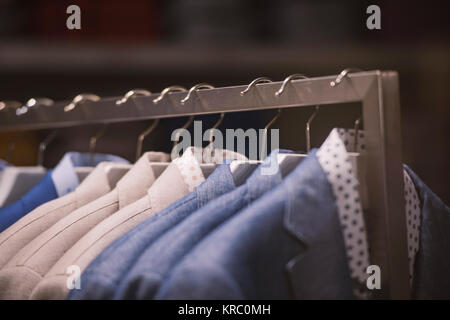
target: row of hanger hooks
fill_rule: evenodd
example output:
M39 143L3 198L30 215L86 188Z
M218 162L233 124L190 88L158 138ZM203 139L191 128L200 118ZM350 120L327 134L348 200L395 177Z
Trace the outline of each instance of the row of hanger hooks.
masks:
M24 105L17 101L0 101L0 111L8 109L15 109L17 117L25 114L31 109L38 107L50 107L56 102L48 97L30 98ZM155 105L162 101L168 94L175 92L187 92L186 96L180 100L180 104L183 105L190 100L194 93L203 89L211 89L216 88L212 85L207 83L199 83L190 88L188 92L186 88L176 85L170 86L161 91L160 95L152 101ZM74 97L70 103L64 107L64 112L69 112L73 110L79 105L86 102L97 102L102 98L96 94L88 93L80 93ZM151 92L144 89L134 89L129 91L121 98L115 101L116 106L122 105L139 96L150 96ZM275 93L275 97L280 97L285 91L288 84L293 80L308 79L306 75L296 73L290 75L284 79L280 88ZM245 90L241 91L239 95L243 96L252 90L258 84L274 82L268 77L260 77L255 79L247 86ZM349 73L362 71L361 69L353 68L346 68L334 80L330 82L330 86L334 87L340 83Z
M194 93L203 89L214 89L213 85L206 83L200 83L191 87L188 91L185 87L176 85L170 86L163 89L158 97L152 100L155 105L159 103L171 93L176 92L187 92L187 94L179 103L183 105L190 100ZM48 98L30 98L26 104L21 106L19 102L13 101L16 111L16 115L20 116L27 113L29 109L39 106L51 107L55 102ZM76 96L69 104L64 107L64 112L69 112L73 110L80 104L88 101L95 102L101 100L100 96L90 93L83 93ZM156 119L138 136L136 150L136 161L142 154L144 139L153 132L160 122L160 119ZM118 106L122 105L140 96L150 96L151 92L144 89L134 89L129 91L121 98L114 102ZM55 139L59 132L58 128L49 134L39 145L38 160L38 165L43 165L45 151L49 143ZM109 124L104 124L98 132L89 139L89 150L91 163L93 163L94 154L98 140L105 134ZM306 151L309 152L311 148L311 123L317 115L319 111L319 105L316 105L314 111L308 119L305 126L306 146ZM290 82L294 80L305 79L309 78L305 75L296 73L290 75L284 79L279 90L274 93L276 97L282 96ZM239 93L242 97L254 89L259 84L274 82L268 77L258 77L252 81L244 90ZM265 148L268 130L281 117L281 109L277 109L277 114L264 126L264 131L262 147ZM346 68L338 75L335 80L330 82L331 87L338 85L349 73L362 71L360 69L352 68ZM354 149L356 150L359 129L361 118L359 118L355 121L354 128L355 134ZM11 158L17 141L23 136L19 136L10 143L8 150L8 158ZM217 122L213 125L211 129L216 129L220 126L224 119L225 113L222 112ZM186 129L193 123L194 117L192 114L181 128ZM181 133L180 129L176 134L173 146L177 145ZM0 101L0 111L7 108L6 102ZM209 140L211 147L213 144L213 130L211 130Z

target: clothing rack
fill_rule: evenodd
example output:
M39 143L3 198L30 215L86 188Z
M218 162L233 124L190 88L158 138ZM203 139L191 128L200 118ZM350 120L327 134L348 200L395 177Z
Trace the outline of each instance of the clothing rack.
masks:
M122 97L94 98L98 101L81 101L73 105L70 111L63 110L71 101L56 102L50 106L39 105L29 108L21 115L17 115L14 108L4 108L0 112L0 131L57 128L90 124L109 123L219 113L324 105L354 102L362 102L362 116L366 139L367 183L370 187L369 198L369 210L366 218L370 248L371 263L381 267L381 293L376 292L376 297L396 299L408 299L410 295L407 248L406 221L404 208L401 149L400 114L398 75L395 71L371 71L350 73L350 70L344 70L341 75L299 79L285 82L286 86L282 95L275 95L283 82L267 82L251 85L214 88L191 91L190 97L183 105L180 101L186 97L187 92L171 92L155 103L160 94L137 95L121 104L116 103ZM245 94L240 93L248 88Z

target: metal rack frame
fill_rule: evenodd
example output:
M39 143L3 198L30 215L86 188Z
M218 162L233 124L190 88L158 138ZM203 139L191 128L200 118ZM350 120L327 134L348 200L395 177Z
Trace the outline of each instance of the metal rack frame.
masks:
M81 103L68 113L63 109L70 101L57 102L50 107L38 106L18 117L13 109L0 111L0 131L42 129L101 123L109 123L216 113L297 107L355 102L361 102L366 140L368 173L367 182L370 187L369 197L370 211L367 217L371 262L381 267L381 293L376 295L383 298L406 299L410 298L410 287L408 273L406 222L404 208L401 149L400 112L398 74L394 71L382 71L376 70L349 74L336 86L329 85L337 76L331 76L294 80L289 82L283 95L276 97L275 92L280 88L281 82L260 83L254 86L251 91L244 95L239 94L248 86L236 86L199 90L183 105L180 101L186 96L185 92L175 92L168 94L156 104L152 101L160 95L137 96L120 105L116 105L116 101L121 97L103 98L95 102L88 101Z

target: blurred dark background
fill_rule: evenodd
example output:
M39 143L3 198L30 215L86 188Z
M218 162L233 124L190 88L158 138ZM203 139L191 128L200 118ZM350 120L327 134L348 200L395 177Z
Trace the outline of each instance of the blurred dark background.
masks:
M365 70L386 69L399 71L401 91L403 158L446 203L450 203L449 178L449 160L450 54L449 1L322 1L206 0L138 0L118 1L56 0L22 1L0 0L0 100L17 100L24 102L33 96L67 100L82 92L92 92L102 96L118 96L133 88L144 88L158 93L168 85L178 84L189 87L198 82L208 82L218 86L246 84L257 77L266 75L277 81L296 72L314 76L337 74L346 67L357 67ZM150 124L150 120L112 125L98 145L97 151L116 153L134 161L137 134ZM51 168L66 150L87 151L89 137L99 130L98 125L64 129L46 153L45 164ZM313 128L313 145L319 145L329 129L335 126L352 127L360 112L359 106L350 105L343 108L324 107ZM276 124L280 128L281 147L304 149L304 124L313 108L287 110ZM15 165L35 165L38 144L50 131L41 130L23 133L10 159ZM182 125L185 119L162 120L159 127L145 143L145 150L170 150L169 138L171 130ZM274 115L274 111L226 116L221 128L262 127ZM82 30L67 30L66 25L66 8L73 3L81 7ZM375 3L381 7L381 30L367 30L366 25L366 7ZM0 158L6 159L8 146L21 132L0 133ZM217 116L198 117L211 126Z

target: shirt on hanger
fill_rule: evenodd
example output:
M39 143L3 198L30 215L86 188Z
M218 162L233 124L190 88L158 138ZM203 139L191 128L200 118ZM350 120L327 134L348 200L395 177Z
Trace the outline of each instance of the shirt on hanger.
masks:
M79 185L79 181L75 171L75 167L89 166L90 155L82 153L68 152L53 170L49 170L42 180L18 201L5 207L0 210L0 232L6 229L26 214L42 204L71 192ZM93 163L97 164L102 161L106 161L126 163L129 161L116 156L104 154L95 154Z
M143 198L117 212L101 222L91 230L61 257L35 289L31 295L31 299L64 299L68 293L66 269L74 264L82 270L105 248L115 240L143 221L149 218L183 196L194 190L199 184L205 180L199 163L194 154L194 148L188 148L181 158L175 159L151 187ZM216 157L220 162L224 158L241 158L243 157L233 152L224 151L221 153L216 149ZM211 162L216 162L214 157Z
M28 297L34 287L59 258L83 235L104 218L130 203L138 199L155 180L151 167L149 163L153 161L169 160L169 155L164 153L146 153L120 180L115 188L104 195L65 215L19 250L7 263L0 272L0 298L23 299ZM108 181L97 180L100 187Z
M111 299L122 277L134 263L147 246L157 239L172 227L176 225L192 212L203 206L212 199L235 189L234 180L226 164L222 164L216 168L208 178L195 189L192 183L199 180L186 176L191 185L189 194L135 227L116 240L99 254L82 273L81 280L81 288L70 290L69 296L73 299ZM232 153L228 159L244 159L240 155Z
M10 166L1 171L0 190L0 209L18 201L28 192L42 180L47 172L47 169L41 166L20 167Z
M32 240L55 223L60 219L76 209L105 194L110 191L114 187L109 184L104 167L110 164L110 162L102 162L88 175L74 191L63 196L43 204L24 216L0 234L0 269L22 248Z
M264 164L258 166L245 183L234 190L212 200L204 206L191 214L148 247L141 255L130 270L123 278L115 295L115 299L152 299L174 265L203 238L219 225L230 218L241 209L245 207L282 181L280 170L273 174L264 174L261 166L268 166L268 158ZM278 151L275 151L268 157L276 162Z

